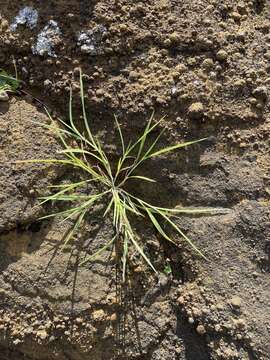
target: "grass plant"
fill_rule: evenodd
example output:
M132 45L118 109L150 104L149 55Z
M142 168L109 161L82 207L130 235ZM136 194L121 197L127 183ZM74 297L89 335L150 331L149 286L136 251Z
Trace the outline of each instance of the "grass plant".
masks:
M98 137L93 134L86 113L84 88L81 72L80 75L80 93L84 131L80 130L73 118L72 103L73 95L70 91L69 114L69 124L60 119L61 126L56 126L50 114L46 112L51 120L51 125L43 125L58 135L64 149L58 152L62 156L49 159L35 159L23 161L31 163L44 163L70 167L84 175L83 180L74 183L54 185L52 188L54 192L42 198L40 204L51 202L65 202L67 205L64 210L46 215L41 219L47 219L53 217L62 217L62 221L73 220L73 225L63 241L64 247L74 238L86 219L87 215L99 203L105 204L103 216L110 218L114 232L114 236L106 242L98 251L84 259L82 263L94 260L100 253L116 244L120 244L123 280L125 280L130 253L136 250L153 271L158 272L144 250L143 243L144 239L139 238L130 220L134 216L149 222L166 241L177 245L178 241L165 230L165 224L170 226L177 236L186 241L193 250L202 257L206 257L202 253L176 223L175 218L182 215L212 213L221 210L210 208L171 208L157 206L149 203L142 197L135 196L126 186L131 180L154 183L155 180L140 173L141 166L148 161L203 141L204 139L180 143L159 149L157 148L162 132L149 144L149 136L161 123L163 119L155 122L153 115L149 120L141 135L133 142L126 143L122 130L116 117L115 122L121 142L121 154L116 162L111 161ZM93 189L91 195L83 191L91 182Z
M18 89L19 85L19 81L17 78L17 73L15 78L9 75L5 70L1 69L0 70L0 95L1 95L5 93L9 93L14 92Z

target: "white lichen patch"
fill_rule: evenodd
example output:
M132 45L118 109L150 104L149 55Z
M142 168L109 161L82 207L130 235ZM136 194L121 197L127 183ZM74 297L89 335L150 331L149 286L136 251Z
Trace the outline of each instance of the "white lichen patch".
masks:
M20 25L24 25L32 29L36 27L38 19L38 11L34 9L31 7L23 7L25 8L21 9L19 13L15 18L10 27L11 31L16 31L19 24Z
M83 31L79 33L77 43L83 53L85 53L89 54L93 56L103 53L102 42L103 38L107 31L105 27L103 25L99 25L91 30Z
M57 57L57 56L54 50L55 45L59 42L59 38L61 34L61 31L56 21L50 20L46 26L44 28L41 33L38 34L36 45L32 46L32 50L33 54L42 56L47 55L53 57Z

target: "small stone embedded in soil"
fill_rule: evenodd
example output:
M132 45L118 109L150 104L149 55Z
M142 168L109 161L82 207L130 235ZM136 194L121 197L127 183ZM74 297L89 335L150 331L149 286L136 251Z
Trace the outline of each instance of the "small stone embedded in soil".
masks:
M234 307L239 308L241 305L241 298L239 296L235 296L230 299L230 304Z
M209 70L213 68L214 64L213 60L210 58L205 59L202 63L202 65L205 69Z
M21 9L19 13L15 18L10 27L11 31L16 31L18 26L19 25L23 25L27 26L31 29L35 28L37 24L38 18L38 14L37 10L36 10L31 7L26 7L22 9Z
M231 15L232 18L237 21L241 19L241 15L237 12L232 12Z
M192 104L191 104L188 110L188 112L191 118L198 118L202 116L204 112L204 107L202 103L200 102L196 102Z
M92 315L92 316L95 321L103 321L105 318L105 314L104 310L100 309L95 311L94 311Z
M48 335L47 331L45 329L37 331L36 335L41 339L44 340L48 337Z
M196 329L197 333L200 335L204 335L206 332L206 330L204 326L202 325L198 325Z
M83 319L81 318L76 318L75 322L78 324L82 324L83 323Z
M139 73L136 71L130 71L129 75L130 79L132 79L133 80L138 78L139 77Z
M225 61L228 57L228 53L224 50L219 50L216 55L218 60L223 61Z
M47 54L49 56L53 57L57 57L54 48L56 44L59 40L59 36L61 35L61 32L56 21L50 20L46 26L44 28L41 33L38 34L37 42L33 47L32 45L32 50L33 54L43 56Z
M104 51L102 47L102 40L107 31L106 27L102 25L100 25L90 30L80 32L77 39L77 45L80 46L81 52L94 56L100 54L102 54Z
M117 319L117 314L115 313L113 313L110 318L111 321L116 321Z
M185 300L183 296L180 296L177 300L177 302L181 305L185 304Z
M19 339L15 339L13 342L14 345L17 345L21 343L21 340Z
M0 93L0 101L1 101L5 102L9 100L9 96L8 96L7 92L4 91Z
M53 84L51 80L47 79L44 81L44 87L47 88L48 88L52 87L52 83Z
M263 86L262 86L255 88L252 94L257 98L261 98L264 101L266 101L268 96L267 87Z
M178 42L180 38L179 34L177 32L173 32L173 33L169 35L170 40L173 42Z
M7 29L9 24L7 20L5 19L1 19L0 17L0 30L6 30Z

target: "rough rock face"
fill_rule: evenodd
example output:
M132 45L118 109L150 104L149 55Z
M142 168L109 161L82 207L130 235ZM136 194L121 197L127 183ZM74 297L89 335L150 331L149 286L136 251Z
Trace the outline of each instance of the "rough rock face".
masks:
M17 164L16 160L52 157L59 147L54 137L32 122L47 122L46 118L31 96L12 97L9 102L0 102L0 360L97 359L205 360L238 359L268 360L270 351L269 264L270 221L269 194L270 130L269 113L270 7L267 1L191 0L129 1L10 1L0 0L0 66L13 72L12 55L16 60L19 76L25 83L24 88L62 114L66 114L69 85L74 89L74 108L78 111L78 68L82 66L91 121L114 155L115 130L112 124L113 113L118 115L126 136L135 138L154 108L157 116L167 115L161 124L166 130L164 146L185 139L209 137L207 141L169 157L155 160L145 168L145 174L156 174L159 185L136 188L154 202L165 205L216 206L232 209L228 214L179 219L179 224L206 256L208 261L197 258L181 240L176 238L180 248L170 246L156 236L154 230L143 224L141 232L145 241L145 249L161 273L157 280L137 258L126 286L119 282L118 270L111 253L106 253L95 263L77 267L81 257L99 247L111 234L109 223L100 221L98 214L89 221L86 238L79 240L61 253L56 247L69 226L52 221L38 221L39 216L51 209L37 206L37 198L47 192L47 186L72 174L44 165ZM168 263L173 271L170 275L161 274Z
M37 121L46 124L48 118L43 114L39 113L33 106L22 100L17 101L13 99L8 103L0 103L1 121L0 126L0 166L1 176L0 181L1 191L0 200L1 198L0 209L1 213L0 224L0 232L7 231L21 225L35 221L38 215L38 209L33 206L37 204L37 197L56 175L53 170L46 166L37 164L31 165L20 164L18 161L39 158L50 158L51 154L57 151L57 145L56 141L50 133L40 126L34 125Z

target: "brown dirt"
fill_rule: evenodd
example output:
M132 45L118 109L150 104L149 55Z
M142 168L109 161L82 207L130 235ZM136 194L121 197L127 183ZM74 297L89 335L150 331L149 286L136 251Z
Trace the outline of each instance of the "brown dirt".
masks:
M171 262L172 276L161 275L159 282L138 262L127 286L120 286L116 269L109 253L96 263L77 268L78 259L111 236L109 224L100 222L98 217L89 223L89 240L73 246L62 254L53 250L67 229L54 222L38 222L38 217L49 209L34 206L49 184L71 175L50 167L15 164L18 159L51 157L59 147L52 136L28 120L47 121L31 96L15 96L7 103L0 103L0 360L99 359L203 360L214 359L268 360L270 351L269 231L270 227L269 189L270 131L269 115L270 53L270 7L267 1L206 1L202 0L118 1L11 1L0 0L0 66L12 71L11 54L16 58L19 76L25 81L24 89L47 103L60 114L66 114L69 83L78 92L78 66L84 69L89 109L94 128L107 140L109 151L114 152L115 132L112 123L114 113L118 115L127 136L135 137L154 108L157 116L167 115L161 126L166 128L165 143L210 136L209 141L166 159L156 160L144 171L156 175L161 186L141 189L154 201L170 205L184 204L194 206L223 206L232 209L228 215L180 219L178 223L208 257L208 262L196 258L182 242L177 250L158 240L152 229L143 229L146 249L161 272L167 260ZM56 21L61 32L50 39L52 50L56 57L34 55L32 51L38 36L51 19ZM32 6L38 10L39 18L35 29L21 24L14 33L9 28L23 6ZM86 40L77 41L79 32L87 33Z

